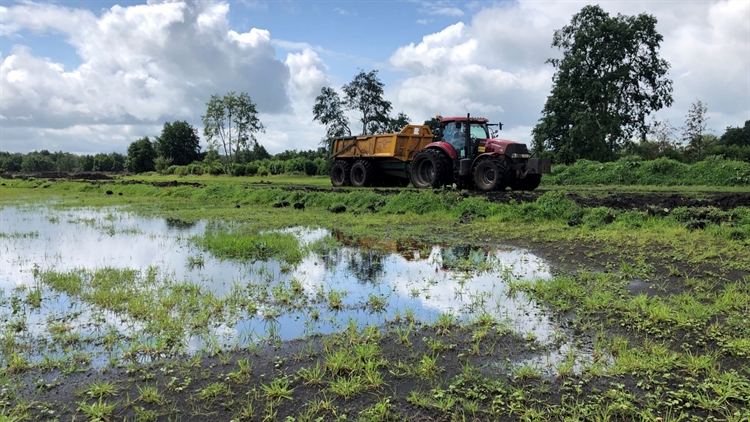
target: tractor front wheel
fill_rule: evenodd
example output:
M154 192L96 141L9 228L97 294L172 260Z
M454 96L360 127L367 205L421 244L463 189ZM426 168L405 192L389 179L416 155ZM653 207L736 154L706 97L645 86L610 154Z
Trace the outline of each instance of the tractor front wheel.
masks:
M507 164L502 160L496 157L489 157L478 162L474 169L474 180L476 188L481 191L487 191L504 190L508 183L509 174Z
M331 168L330 175L332 185L335 187L349 186L351 182L350 178L351 164L346 161L342 160L335 160Z

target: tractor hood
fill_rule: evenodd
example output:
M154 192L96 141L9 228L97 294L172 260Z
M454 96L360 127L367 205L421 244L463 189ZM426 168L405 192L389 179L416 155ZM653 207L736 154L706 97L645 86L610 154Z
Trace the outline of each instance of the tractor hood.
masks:
M479 139L478 150L479 153L497 153L506 155L513 159L526 159L530 157L527 147L525 144L510 140L502 139Z

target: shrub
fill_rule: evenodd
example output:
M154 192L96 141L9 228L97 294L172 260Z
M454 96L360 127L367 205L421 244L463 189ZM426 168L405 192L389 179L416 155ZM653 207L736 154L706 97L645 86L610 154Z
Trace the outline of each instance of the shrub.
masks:
M257 174L259 169L259 165L254 162L252 162L245 165L245 172L246 176L253 176Z
M246 174L246 166L243 164L235 164L232 168L232 175L235 176L245 176Z

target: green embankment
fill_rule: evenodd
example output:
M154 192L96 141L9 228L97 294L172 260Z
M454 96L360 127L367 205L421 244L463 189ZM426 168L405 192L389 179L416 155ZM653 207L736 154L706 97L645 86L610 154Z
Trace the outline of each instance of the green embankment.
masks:
M615 162L603 163L586 160L580 160L571 165L557 165L552 167L552 174L543 176L543 185L547 186L556 185L639 185L662 186L744 186L750 188L750 163L718 159L709 159L692 164L686 164L667 158L661 158L650 161L644 161L634 157L625 157Z

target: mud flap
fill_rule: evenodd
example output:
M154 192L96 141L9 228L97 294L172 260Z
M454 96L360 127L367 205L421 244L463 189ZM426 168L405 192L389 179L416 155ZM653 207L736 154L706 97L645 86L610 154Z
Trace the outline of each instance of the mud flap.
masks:
M551 159L535 158L530 158L526 164L526 169L528 173L533 174L551 173Z

